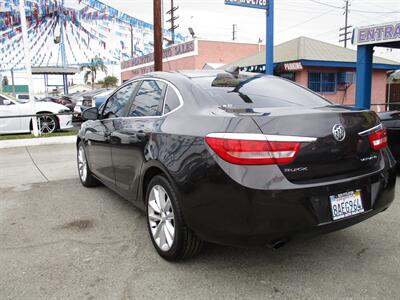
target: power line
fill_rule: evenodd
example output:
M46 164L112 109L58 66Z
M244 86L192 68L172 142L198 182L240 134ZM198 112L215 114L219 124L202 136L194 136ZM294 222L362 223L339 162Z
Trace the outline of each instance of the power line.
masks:
M318 15L304 21L293 25L286 28L282 30L278 31L278 33L281 33L298 26L301 25L302 25L316 19L328 14L334 10L335 9L331 10L330 10Z
M400 11L371 11L356 9L351 9L352 12L364 13L377 14L395 14L400 12ZM342 9L342 7L333 5L328 3L323 2L315 0L308 0L311 2L322 5L338 9Z

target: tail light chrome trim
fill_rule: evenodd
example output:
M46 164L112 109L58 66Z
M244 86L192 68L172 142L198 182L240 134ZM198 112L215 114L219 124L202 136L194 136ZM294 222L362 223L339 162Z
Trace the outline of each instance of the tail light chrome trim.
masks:
M359 133L357 133L361 136L366 136L376 132L384 129L382 122L381 124L380 124L376 126L366 130Z
M250 133L211 133L207 135L207 137L216 138L220 138L238 140L248 140L261 141L284 142L314 142L318 139L315 137L291 136L277 135L252 134Z

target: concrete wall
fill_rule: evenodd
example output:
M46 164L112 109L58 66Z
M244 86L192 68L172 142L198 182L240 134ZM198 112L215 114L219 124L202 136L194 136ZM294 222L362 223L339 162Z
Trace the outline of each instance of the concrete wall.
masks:
M321 95L334 102L339 104L350 105L355 105L356 78L354 76L354 83L348 86L345 92L346 86L344 85L337 85L337 89L336 93L322 93ZM385 70L373 70L372 91L372 97L371 95L372 104L385 103L386 95L386 82L387 76ZM308 71L334 72L356 72L355 68L339 68L317 67L305 67L303 71L296 73L296 82L308 88ZM379 106L373 105L372 108L377 111L381 111L385 109L384 105Z
M199 55L195 57L195 69L202 69L206 63L213 63L228 64L232 62L236 61L245 57L251 56L259 52L259 48L258 44L239 43L231 42L219 42L213 41L199 40L198 44L199 48ZM265 49L265 46L260 46L261 51Z

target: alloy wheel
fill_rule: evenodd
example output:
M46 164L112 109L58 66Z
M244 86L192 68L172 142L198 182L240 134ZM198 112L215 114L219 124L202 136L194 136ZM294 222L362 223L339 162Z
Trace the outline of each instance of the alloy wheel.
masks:
M160 185L154 185L149 193L148 206L148 219L152 235L155 242L159 249L166 252L170 250L173 245L175 236L175 226L174 213L170 197L164 188Z
M54 117L50 116L41 116L39 117L40 133L45 134L51 133L55 131L56 129L56 121Z
M81 178L82 181L85 182L87 177L87 162L85 152L82 146L80 146L78 152L78 166L79 174Z

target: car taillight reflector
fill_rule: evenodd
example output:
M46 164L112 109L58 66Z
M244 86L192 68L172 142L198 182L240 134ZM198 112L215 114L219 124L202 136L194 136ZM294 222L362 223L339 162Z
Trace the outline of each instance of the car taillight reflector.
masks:
M300 142L286 141L268 141L265 137L264 140L237 139L214 137L206 136L206 142L216 154L229 163L243 165L257 165L280 164L289 164L294 160L299 150L301 144Z
M373 149L375 150L379 150L387 146L388 144L387 133L386 129L382 129L369 135L368 136L370 142Z

